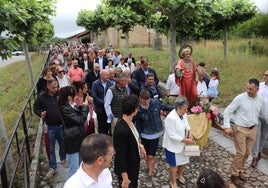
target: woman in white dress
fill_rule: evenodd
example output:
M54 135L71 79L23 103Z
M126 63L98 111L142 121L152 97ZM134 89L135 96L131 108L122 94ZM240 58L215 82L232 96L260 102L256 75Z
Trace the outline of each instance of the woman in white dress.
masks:
M185 180L183 176L183 172L185 168L187 163L189 163L189 157L184 155L184 146L188 144L194 144L194 139L190 132L190 127L187 120L186 114L189 103L185 97L179 97L175 102L175 109L171 111L168 115L165 120L165 130L163 140L163 146L165 149L166 157L166 161L170 167L170 186L173 188L177 188L176 175L178 176L179 181L183 184L185 184Z

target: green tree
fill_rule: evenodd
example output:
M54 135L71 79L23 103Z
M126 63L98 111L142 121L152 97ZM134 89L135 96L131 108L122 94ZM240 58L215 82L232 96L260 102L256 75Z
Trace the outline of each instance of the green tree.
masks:
M93 34L98 34L98 29L95 24L94 15L95 14L94 11L90 10L81 10L78 14L78 16L76 20L76 24L79 26L84 27L85 29L90 31L91 35L91 42L94 42L92 41L93 39Z
M213 9L212 18L214 18L213 24L215 25L215 29L218 30L223 30L224 32L224 57L226 60L227 54L227 39L228 29L229 27L237 24L237 23L245 21L253 17L257 11L257 7L253 3L251 0L215 0L212 5Z
M234 34L238 36L238 37L247 38L251 38L252 36L259 37L268 37L268 13L259 13L251 19L238 25L233 28Z
M109 9L109 15L111 15L113 22L113 27L119 30L121 30L124 35L125 41L126 52L128 55L129 49L129 33L136 25L140 25L147 26L148 29L151 29L153 25L153 18L151 17L153 13L144 6L142 1L138 0L105 0L102 2L108 5Z
M85 28L91 32L91 42L94 42L92 41L93 37L93 34L95 34L97 39L97 45L98 43L98 38L99 32L104 31L105 33L105 45L108 46L109 44L108 31L107 33L108 28L112 26L112 19L109 13L109 10L105 4L100 4L102 5L98 5L96 10L92 11L93 10L81 10L78 14L77 20L76 21L77 25Z
M34 87L34 83L32 70L27 44L31 42L35 34L36 30L35 26L39 22L43 22L47 23L51 20L49 18L55 11L55 0L41 0L43 1L35 0L21 0L11 1L3 0L0 4L1 6L0 17L3 21L0 25L1 32L7 30L9 34L17 41L22 43L23 48L25 56L29 68L31 83Z
M129 32L140 22L141 18L141 16L140 16L130 9L132 8L128 6L126 7L111 7L110 10L110 15L112 16L113 22L113 28L114 26L117 30L121 30L122 32L125 36L125 42L126 54L130 53L129 52Z
M36 30L33 37L31 41L32 41L31 44L35 46L37 46L39 54L41 51L41 47L44 45L48 45L48 44L50 40L54 35L54 26L50 23L39 22L35 24L35 30Z
M159 12L167 18L169 25L169 34L170 46L169 50L170 54L170 70L171 72L173 66L176 62L176 29L179 27L185 28L185 25L183 25L182 17L183 15L188 18L190 18L198 12L199 12L203 11L201 10L204 5L204 1L198 0L192 0L188 1L184 0L156 0L158 1L152 0L142 0L145 6L153 12Z

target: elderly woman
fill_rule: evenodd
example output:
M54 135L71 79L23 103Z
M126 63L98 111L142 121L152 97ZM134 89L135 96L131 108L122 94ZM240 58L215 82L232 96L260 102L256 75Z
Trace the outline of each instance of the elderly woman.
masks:
M182 184L185 184L185 180L183 177L183 172L185 168L187 163L189 163L189 157L184 155L184 147L185 145L194 143L194 139L190 132L190 127L187 120L186 114L189 103L185 97L179 97L175 102L175 109L171 111L168 115L165 120L165 130L163 140L163 146L165 149L166 157L166 161L170 167L170 186L173 188L177 188L176 175L178 176L179 180Z

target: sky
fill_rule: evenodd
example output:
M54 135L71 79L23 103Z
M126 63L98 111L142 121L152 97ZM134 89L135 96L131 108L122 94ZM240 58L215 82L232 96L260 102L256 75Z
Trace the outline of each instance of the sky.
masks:
M83 9L92 10L96 9L97 4L100 4L100 0L57 0L57 5L56 16L52 18L52 23L54 26L55 31L55 35L56 37L65 38L69 37L85 30L85 29L76 25L76 19L79 11ZM268 12L268 0L251 0L254 1L260 10L260 11L264 12Z
M79 11L85 9L89 10L93 10L96 9L97 4L100 4L100 0L57 0L56 8L57 6L56 17L52 17L52 23L54 26L55 32L55 37L66 38L86 30L82 27L80 27L76 25L76 21Z

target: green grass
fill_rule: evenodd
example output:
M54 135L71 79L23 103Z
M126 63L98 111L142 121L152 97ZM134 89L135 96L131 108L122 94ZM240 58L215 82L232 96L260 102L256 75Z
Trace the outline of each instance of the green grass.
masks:
M5 125L9 133L14 125L21 111L21 110L27 99L31 90L30 78L28 69L27 65L25 61L20 61L15 63L8 65L0 69L0 73L1 77L0 82L0 105ZM33 53L31 55L31 59L34 76L35 81L40 73L41 68L45 61L46 56Z

